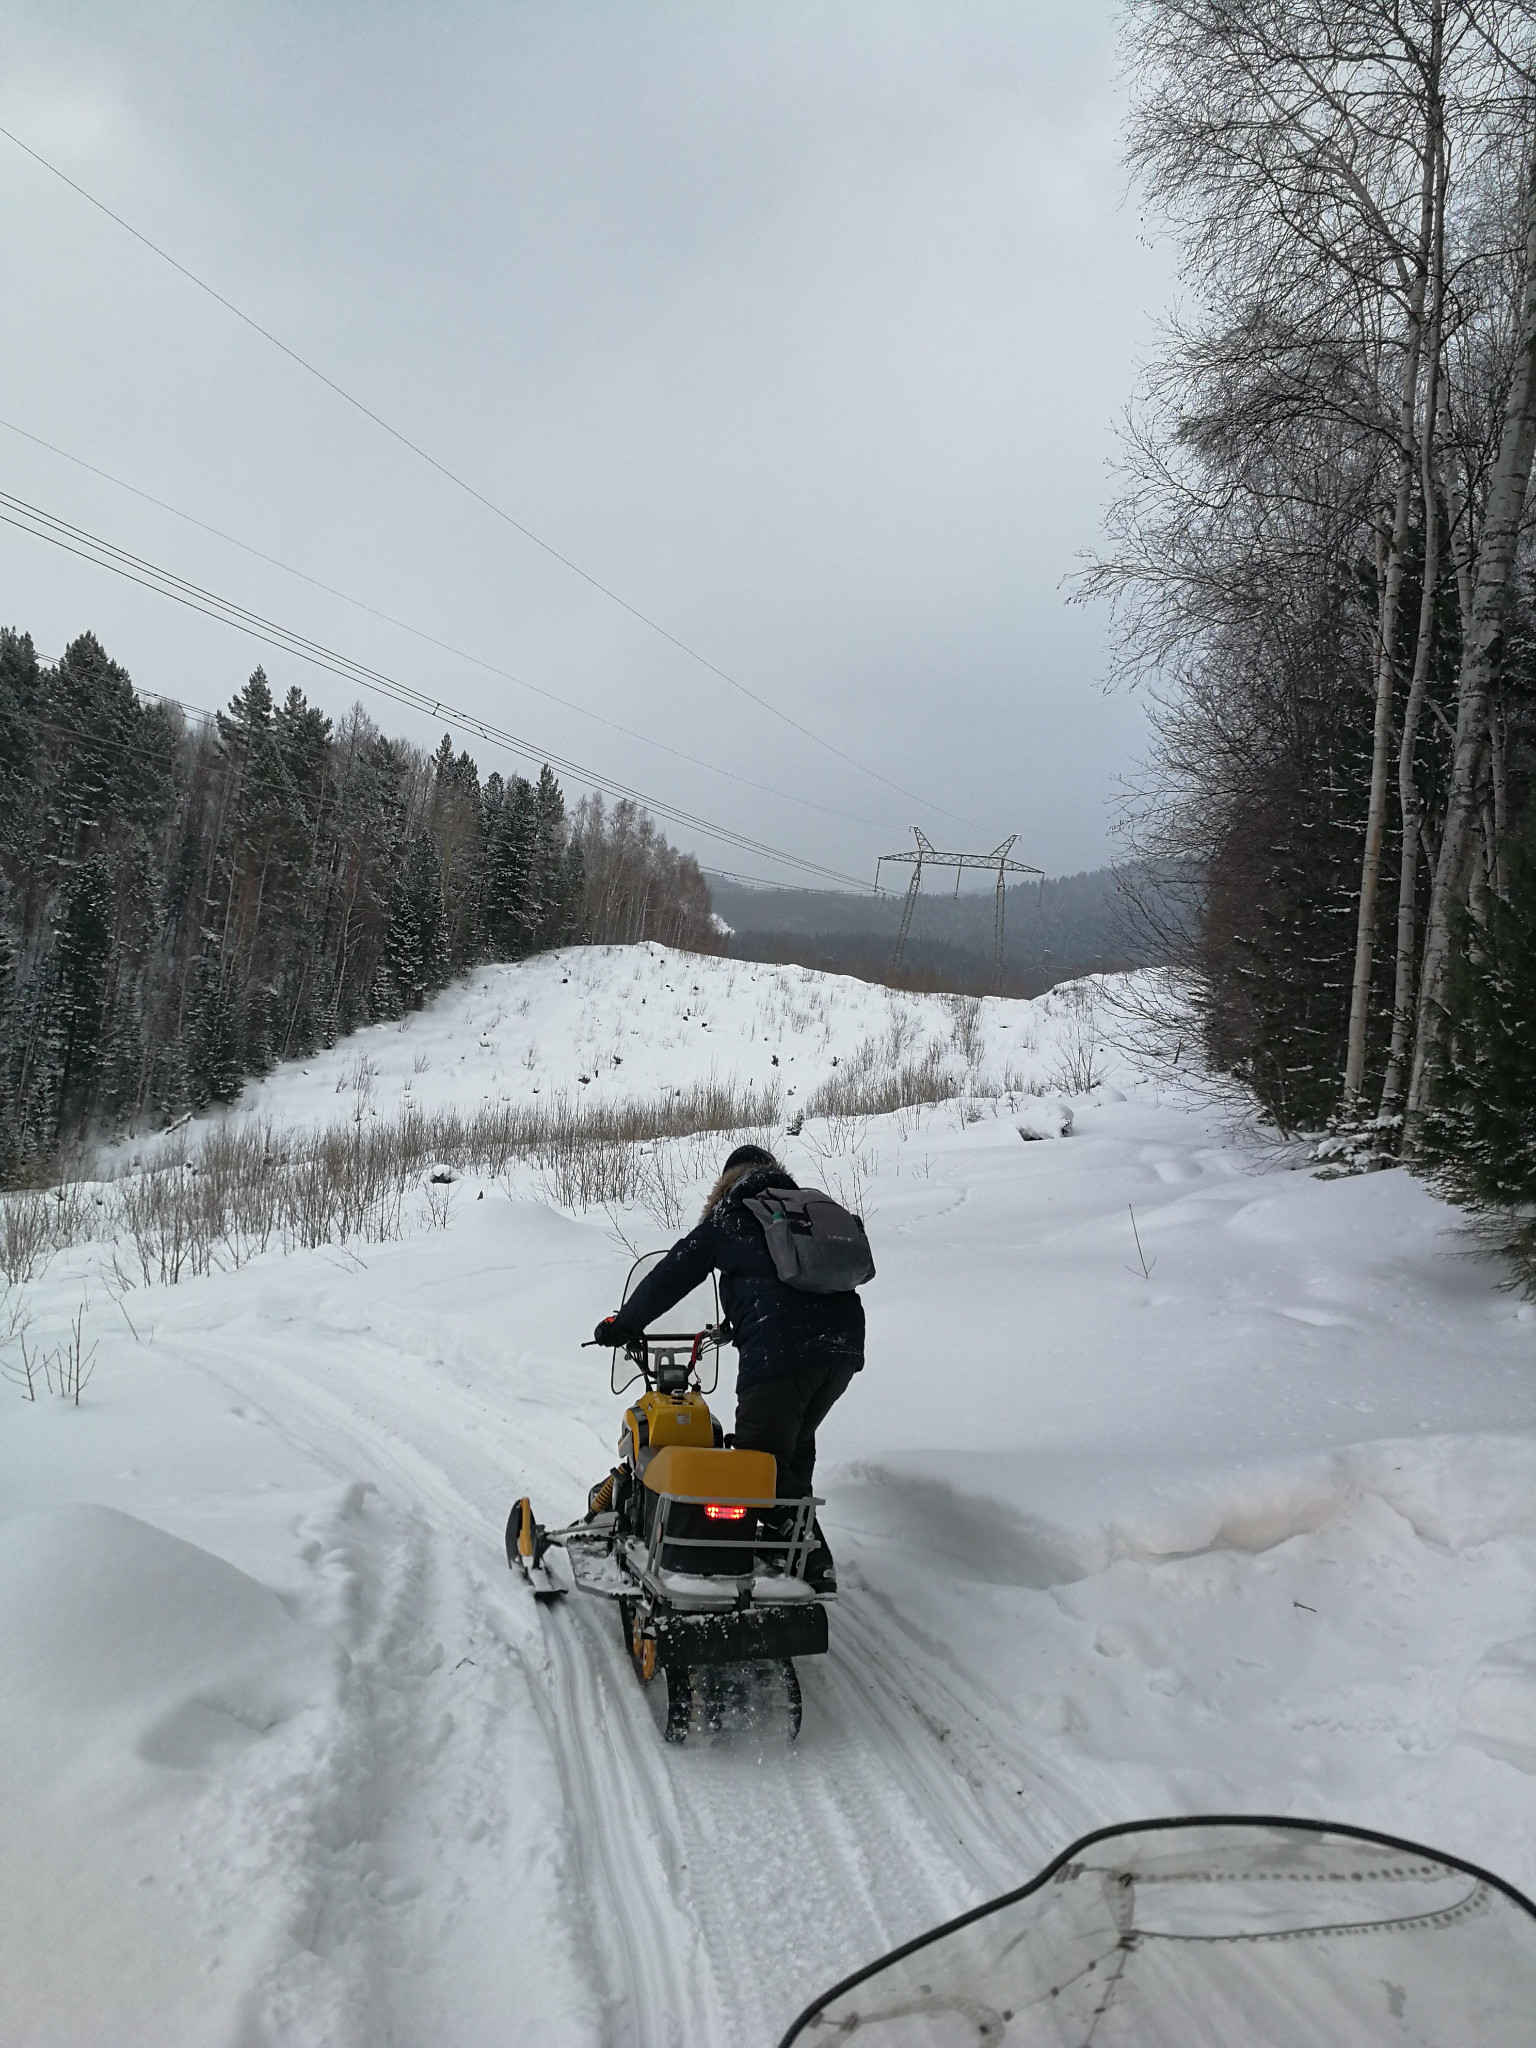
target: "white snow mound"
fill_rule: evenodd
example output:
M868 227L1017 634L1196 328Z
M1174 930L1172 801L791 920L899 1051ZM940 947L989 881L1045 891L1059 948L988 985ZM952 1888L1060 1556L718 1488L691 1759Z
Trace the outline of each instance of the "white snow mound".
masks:
M1016 1114L1016 1126L1020 1136L1026 1140L1056 1139L1070 1135L1074 1117L1069 1106L1061 1100L1039 1097L1027 1100Z
M1461 1697L1460 1724L1467 1737L1491 1754L1512 1763L1525 1772L1536 1774L1536 1632L1491 1649L1482 1659Z
M281 1931L243 1891L241 1858L257 1869L281 1814L263 1807L293 1798L292 1773L302 1746L282 1739L301 1718L320 1719L335 1700L348 1658L329 1638L294 1621L274 1593L208 1552L106 1506L72 1505L0 1522L0 1926L5 1927L4 2040L76 2048L131 2041L139 2048L171 2048L224 2037L229 1997L255 1974ZM204 1864L198 1846L210 1822L218 1815ZM61 1940L60 1901L67 1901L69 1929Z

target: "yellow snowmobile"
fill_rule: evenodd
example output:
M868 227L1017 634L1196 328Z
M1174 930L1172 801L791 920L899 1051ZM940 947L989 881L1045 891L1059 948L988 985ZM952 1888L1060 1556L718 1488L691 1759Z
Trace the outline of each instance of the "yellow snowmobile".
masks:
M769 1453L728 1446L706 1400L717 1384L721 1332L716 1301L714 1320L695 1332L643 1334L612 1355L610 1389L619 1396L643 1380L645 1392L624 1413L617 1465L590 1493L586 1516L565 1528L547 1529L536 1521L527 1496L515 1503L505 1531L508 1566L522 1570L537 1598L552 1600L577 1590L616 1600L626 1647L665 1740L679 1743L698 1730L718 1731L780 1723L798 1735L802 1700L792 1659L826 1652L829 1626L823 1601L805 1580L819 1498L778 1499L776 1461ZM654 1253L631 1269L625 1297L657 1257Z

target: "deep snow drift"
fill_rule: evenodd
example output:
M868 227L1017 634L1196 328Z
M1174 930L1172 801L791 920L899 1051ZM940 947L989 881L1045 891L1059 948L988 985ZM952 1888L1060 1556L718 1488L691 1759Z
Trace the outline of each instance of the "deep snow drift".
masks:
M176 1287L125 1290L106 1247L63 1254L29 1287L32 1342L57 1345L83 1300L97 1366L80 1408L4 1386L0 1430L0 2043L92 2044L763 2043L823 1983L932 1921L1013 1884L1084 1828L1153 1811L1291 1810L1409 1833L1536 1884L1536 1320L1463 1250L1454 1216L1402 1173L1320 1183L1093 1040L1113 1020L1072 993L967 1011L809 972L635 950L560 955L479 975L400 1027L377 1027L252 1089L234 1114L293 1124L559 1092L644 1097L709 1076L782 1088L779 1127L866 1043L970 1072L960 1101L871 1120L812 1120L782 1145L790 1167L862 1202L880 1271L867 1293L871 1361L825 1428L820 1481L842 1580L829 1657L804 1664L805 1732L793 1752L662 1748L605 1607L577 1599L543 1612L504 1568L500 1529L517 1493L563 1520L608 1463L621 1407L581 1339L618 1297L630 1251L664 1236L644 1212L562 1214L527 1167L498 1182L458 1181L404 1242L277 1255ZM691 1211L723 1145L677 1146Z

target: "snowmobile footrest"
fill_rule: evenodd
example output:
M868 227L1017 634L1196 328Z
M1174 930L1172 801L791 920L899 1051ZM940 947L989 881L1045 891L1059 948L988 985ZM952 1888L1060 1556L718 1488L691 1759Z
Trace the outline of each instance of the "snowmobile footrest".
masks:
M689 1668L700 1665L801 1657L826 1653L828 1645L828 1624L825 1609L817 1602L797 1606L688 1615L673 1612L657 1618L657 1660L671 1667Z

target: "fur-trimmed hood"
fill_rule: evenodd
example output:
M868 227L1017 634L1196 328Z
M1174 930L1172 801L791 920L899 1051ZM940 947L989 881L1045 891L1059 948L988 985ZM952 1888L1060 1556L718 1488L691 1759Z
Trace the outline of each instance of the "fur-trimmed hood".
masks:
M744 1197L771 1187L795 1189L798 1185L782 1166L746 1163L723 1171L707 1196L701 1215L701 1221L706 1218L733 1192L740 1190Z

